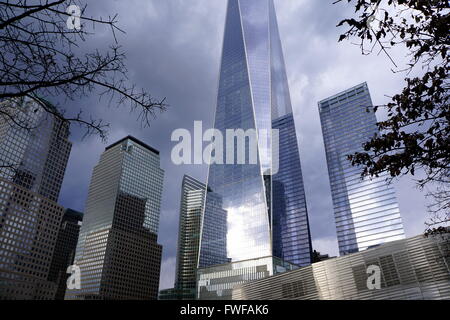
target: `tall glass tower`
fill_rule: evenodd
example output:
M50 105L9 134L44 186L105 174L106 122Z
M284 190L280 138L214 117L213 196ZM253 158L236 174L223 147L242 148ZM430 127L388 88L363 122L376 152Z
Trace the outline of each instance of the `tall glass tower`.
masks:
M361 168L353 167L347 157L351 154L364 151L362 145L373 137L378 131L376 118L367 84L364 83L319 102L319 109L327 158L340 254L342 255L361 251L388 242L404 238L404 231L398 205L393 187L386 182L387 174L383 174L376 178L361 180Z
M185 293L180 295L180 299L195 299L196 277L197 260L198 256L200 236L200 226L204 203L206 188L205 184L187 175L183 177L180 207L180 214L177 259L176 270L175 289Z
M69 125L63 122L56 116L57 110L48 102L41 99L37 101L26 98L0 101L0 194L0 300L5 299L33 300L54 299L57 286L49 277L51 273L50 262L54 253L60 224L65 210L55 202L58 198L72 144L69 140ZM46 110L53 110L55 115L49 114Z
M55 296L55 300L64 300L67 284L67 280L70 274L66 273L68 266L73 265L73 262L79 235L80 227L82 223L83 213L70 209L66 209L60 225L60 228L57 237L56 244L50 266L49 277L47 278L57 284L57 288Z
M224 136L227 130L258 131L257 148L258 158L255 165L249 162L229 164L210 164L199 254L199 298L213 298L228 297L235 282L244 281L273 274L296 265L308 265L311 261L311 242L298 146L282 50L273 0L229 0L227 10L215 121L215 129L220 130ZM261 132L271 132L277 128L278 135L261 136ZM250 143L245 143L246 155L251 150ZM233 158L238 147L234 146L233 154ZM230 159L226 150L224 158Z
M0 109L11 117L0 116L0 176L17 184L31 191L39 194L53 201L58 201L60 191L72 145L68 138L70 134L69 125L51 114L35 101L30 99L14 99L0 102ZM41 103L45 104L47 109L58 112L53 105L43 99L39 99Z
M74 262L81 269L81 289L66 290L66 299L113 300L148 300L157 298L158 292L162 247L157 243L160 209L164 172L160 167L160 156L158 151L133 137L128 136L106 148L93 172L82 226L80 232Z

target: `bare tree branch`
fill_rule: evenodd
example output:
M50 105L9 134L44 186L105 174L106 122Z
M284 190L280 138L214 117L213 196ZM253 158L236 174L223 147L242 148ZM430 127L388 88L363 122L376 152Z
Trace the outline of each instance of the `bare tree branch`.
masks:
M100 97L108 96L107 105L128 106L131 111L137 111L140 124L146 127L155 118L157 113L165 110L167 106L165 98L156 100L145 89L139 89L127 80L126 57L121 47L117 42L116 32L124 33L118 26L117 15L108 18L87 16L87 6L80 0L37 0L33 2L18 0L13 3L9 1L0 1L0 84L0 101L22 98L29 98L35 100L50 114L67 124L74 123L86 128L86 134L98 134L102 139L106 138L108 126L100 120L92 119L89 111L84 108L69 111L75 116L70 116L60 107L56 105L57 113L53 112L40 103L40 97L49 98L62 96L70 100L76 100L96 92L101 92ZM93 34L88 31L86 23L96 26L110 28L115 43L108 48L81 54L75 48ZM71 4L80 7L80 28L68 28L67 21L74 17L66 11ZM14 114L0 109L0 114L19 125L21 124L14 118Z
M420 168L427 177L417 180L418 187L434 186L435 190L427 194L433 201L428 211L435 216L430 223L435 224L437 220L448 223L450 191L450 142L449 59L450 37L448 31L450 27L450 7L447 0L346 0L355 4L357 17L342 20L337 26L348 26L347 31L339 37L339 41L356 38L360 40L359 45L363 54L371 54L377 48L386 55L395 66L394 72L406 72L408 77L414 68L420 76L405 79L406 85L402 91L391 98L391 102L383 106L376 106L375 111L384 107L388 115L387 120L377 123L381 132L363 145L365 151L349 155L349 160L356 166L363 165L362 176L378 176L386 172L392 177L399 177L405 175L414 175ZM400 69L387 50L397 46L402 46L408 50L406 67ZM334 3L343 2L338 0Z

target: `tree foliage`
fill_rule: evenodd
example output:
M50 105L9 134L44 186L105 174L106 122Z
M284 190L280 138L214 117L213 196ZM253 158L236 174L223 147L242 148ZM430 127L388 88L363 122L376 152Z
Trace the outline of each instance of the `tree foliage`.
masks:
M107 104L128 105L132 111L137 111L142 125L148 125L157 112L166 109L165 99L156 100L145 90L139 89L128 81L124 50L117 43L116 32L124 32L118 27L117 16L107 18L87 16L86 7L81 1L65 0L21 0L11 1L0 1L0 101L28 98L34 100L48 113L65 123L75 123L85 128L87 134L99 134L102 139L106 138L108 126L100 119L94 119L83 114L81 110L86 112L86 108L81 108L75 112L68 112L59 106L55 109L42 102L41 97L50 99L59 95L72 100L97 92L107 97ZM91 52L82 52L78 46L93 34L87 28L108 28L113 36L112 45L104 50L95 50ZM11 114L5 109L0 108L0 115L4 120L11 121ZM80 12L75 15L70 9L70 5L76 5ZM76 19L80 20L80 27L75 26Z
M355 6L355 17L342 20L337 26L347 26L347 31L339 37L339 41L347 39L359 39L358 44L364 56L376 52L385 54L395 66L393 72L406 72L405 86L402 91L393 96L388 104L374 107L376 112L380 107L387 110L387 119L378 123L380 132L364 145L364 151L348 156L353 165L363 166L363 176L377 176L383 172L388 172L393 177L418 174L418 168L426 176L417 180L419 187L429 186L436 191L430 193L434 200L429 210L438 215L440 219L432 219L431 224L449 220L450 204L450 131L449 80L449 59L448 52L450 41L449 31L450 25L449 2L444 0L345 0ZM401 46L407 49L408 55L404 68L390 56L390 49Z

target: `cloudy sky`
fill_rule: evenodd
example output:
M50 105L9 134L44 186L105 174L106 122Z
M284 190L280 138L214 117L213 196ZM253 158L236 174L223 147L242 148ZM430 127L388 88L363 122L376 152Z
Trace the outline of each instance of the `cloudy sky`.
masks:
M178 128L192 129L196 120L203 121L204 128L211 127L213 119L226 7L226 0L98 0L88 2L87 15L102 16L118 14L119 26L127 32L119 37L119 41L126 53L130 81L147 90L156 98L166 97L170 107L146 128L142 128L136 120L137 114L130 113L126 107L108 108L106 100L99 100L96 94L76 101L64 102L67 110L83 109L85 113L103 119L111 124L110 134L106 145L97 137L81 138L83 132L73 127L72 139L74 143L59 202L64 206L83 211L92 170L105 146L129 134L134 136L161 151L161 164L166 173L160 223L159 242L164 246L160 289L172 287L174 282L181 180L184 173L205 181L206 166L174 166L169 158L174 143L170 142L171 133ZM340 20L353 14L354 9L346 4L332 5L333 0L275 0L297 128L314 249L336 256L338 251L325 155L317 105L318 101L367 80L375 105L388 101L386 97L402 89L404 75L391 73L392 66L385 55L362 56L359 48L349 42L336 42L343 30L335 27ZM416 189L411 179L405 178L395 183L407 236L413 236L423 231L426 213L424 193ZM112 41L110 31L99 28L86 42L80 43L80 50L86 52L107 47ZM405 62L404 52L392 52L397 62Z

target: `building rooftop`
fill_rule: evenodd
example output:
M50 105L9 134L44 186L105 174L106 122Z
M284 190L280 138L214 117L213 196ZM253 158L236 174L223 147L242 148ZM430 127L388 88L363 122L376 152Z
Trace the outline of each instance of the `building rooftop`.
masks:
M345 95L357 89L364 88L368 88L367 83L368 82L364 82L357 85L345 90L333 95L329 97L319 101L319 105L325 102L338 98L343 95Z
M78 211L73 209L67 208L65 212L65 214L72 217L81 219L81 220L83 219L84 213Z
M152 147L148 145L136 138L130 135L128 135L122 139L106 147L105 150L106 151L118 145L127 140L130 140L155 153L159 155L160 153L159 151Z

